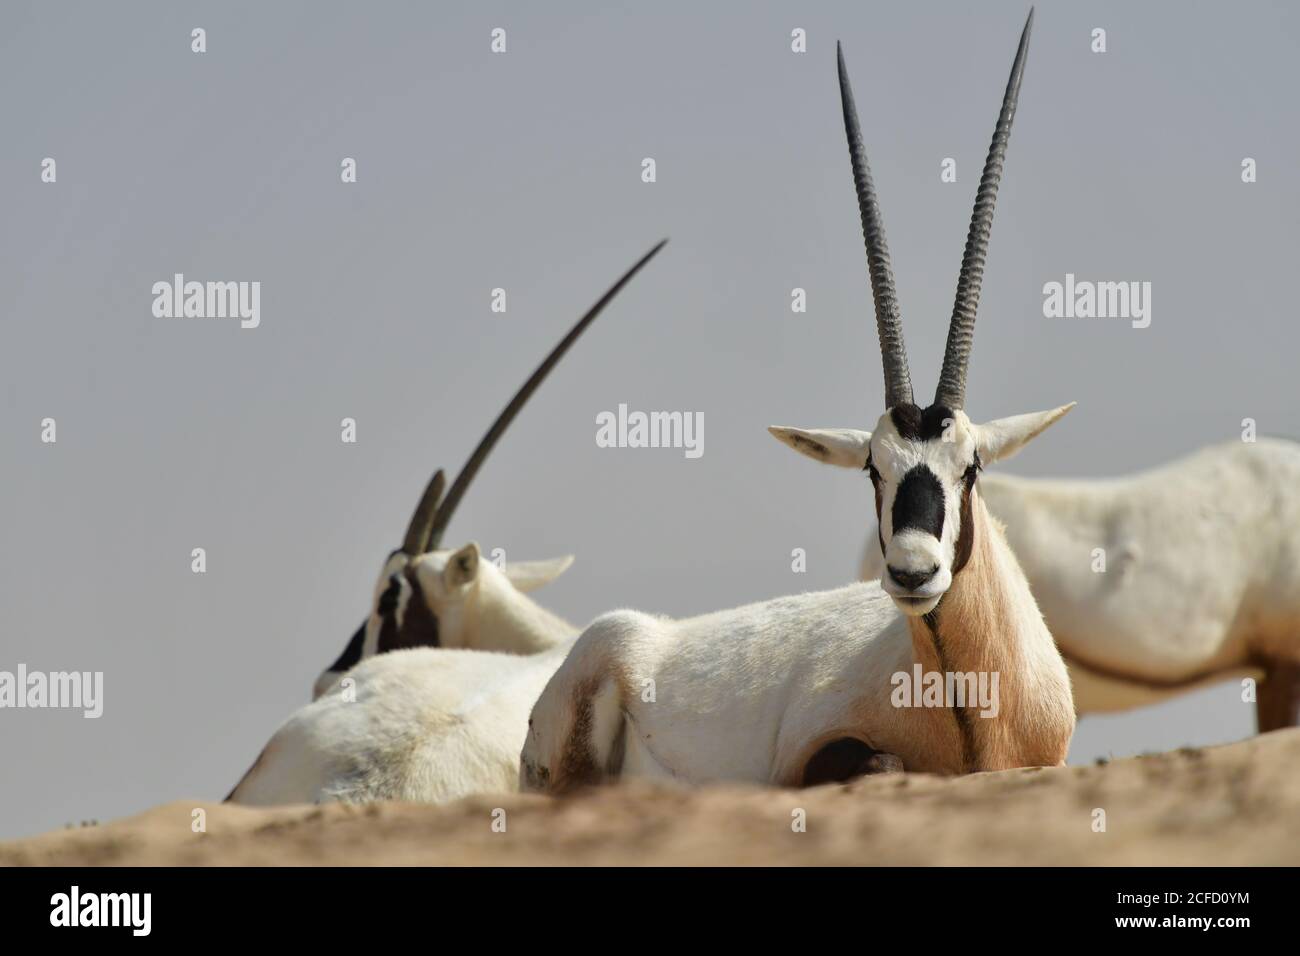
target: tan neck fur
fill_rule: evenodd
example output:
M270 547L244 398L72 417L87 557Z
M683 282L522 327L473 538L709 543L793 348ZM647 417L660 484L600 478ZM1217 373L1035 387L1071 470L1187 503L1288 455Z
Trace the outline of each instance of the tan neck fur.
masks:
M971 558L952 583L936 611L923 618L908 618L914 654L926 672L998 674L997 716L981 718L979 705L969 701L966 707L953 710L965 744L965 770L974 771L1063 764L1074 724L1074 711L1068 675L1001 527L990 517L977 491L972 492L970 515L975 528Z

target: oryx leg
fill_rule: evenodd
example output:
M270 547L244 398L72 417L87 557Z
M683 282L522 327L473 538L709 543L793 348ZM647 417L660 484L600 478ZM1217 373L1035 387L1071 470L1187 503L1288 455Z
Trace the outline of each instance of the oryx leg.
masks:
M1286 660L1270 660L1265 665L1265 676L1257 691L1256 707L1258 733L1300 725L1300 663Z
M806 787L835 782L845 782L860 776L882 773L903 772L904 768L901 759L895 755L874 749L862 741L855 738L845 737L831 741L820 748L809 760L804 769L801 785Z

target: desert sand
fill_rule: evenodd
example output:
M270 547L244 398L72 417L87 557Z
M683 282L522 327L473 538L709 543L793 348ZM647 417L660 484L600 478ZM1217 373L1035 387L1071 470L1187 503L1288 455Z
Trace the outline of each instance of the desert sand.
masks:
M561 800L521 794L474 797L444 806L401 804L303 806L256 810L206 801L171 803L103 825L49 833L0 845L0 865L414 865L677 864L1106 865L1300 865L1300 729L1291 729L1224 746L1143 756L1096 766L1022 770L948 778L921 775L887 775L802 791L726 786L695 790L637 785L608 787ZM206 833L192 830L195 809L205 810ZM1105 811L1105 832L1094 830L1098 809ZM805 831L795 832L801 810Z

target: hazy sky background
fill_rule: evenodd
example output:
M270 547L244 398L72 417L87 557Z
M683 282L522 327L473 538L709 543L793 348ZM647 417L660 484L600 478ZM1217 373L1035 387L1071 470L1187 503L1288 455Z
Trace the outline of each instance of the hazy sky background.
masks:
M167 799L221 799L364 616L374 578L435 466L457 469L506 399L567 326L656 239L673 240L577 346L498 447L448 531L451 546L473 539L520 560L576 553L575 567L537 597L578 624L619 605L683 616L852 579L873 511L867 480L793 456L765 433L768 423L870 427L883 408L882 376L835 82L834 40L843 39L888 231L918 395L935 384L971 204L1027 3L193 3L7 3L0 12L0 300L3 304L0 529L1 669L104 671L105 712L97 721L71 711L0 710L0 837L131 813ZM1018 474L1096 476L1126 473L1238 435L1245 416L1265 433L1298 434L1294 287L1300 248L1295 101L1300 9L1276 3L1040 3L995 224L969 381L969 411L979 420L1079 401L1079 408L1011 465ZM1253 732L1254 711L1225 686L1156 708L1080 723L1071 760L1236 739ZM153 318L151 285L178 272L196 280L261 280L262 324ZM1152 282L1152 321L1044 319L1041 287L1065 277ZM705 413L704 454L595 446L595 415L618 407ZM359 183L340 184L341 158L357 158ZM508 30L508 54L489 53L491 28ZM358 444L340 443L340 419L358 420ZM1107 29L1109 53L1090 52L1091 28ZM40 421L57 418L58 444L41 444ZM958 183L940 183L942 158L957 159ZM194 26L207 29L208 53L189 52ZM508 313L489 311L491 289L507 289ZM807 289L808 313L790 313L793 287ZM190 573L192 548L207 549L207 574ZM808 549L807 574L791 573L792 548ZM1244 156L1258 160L1258 183L1240 182ZM58 184L39 181L45 156L57 159ZM808 53L789 51L794 27L808 30ZM658 182L641 183L642 158L656 158Z

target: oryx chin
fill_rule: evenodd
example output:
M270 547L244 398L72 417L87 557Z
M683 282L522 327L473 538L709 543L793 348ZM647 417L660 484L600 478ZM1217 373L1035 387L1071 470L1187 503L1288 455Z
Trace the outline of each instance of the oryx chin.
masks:
M103 672L52 672L28 671L27 666L20 662L15 673L0 669L0 708L55 708L82 709L84 718L99 718L103 711Z
M164 280L155 282L151 290L154 296L152 314L158 318L240 318L241 329L257 328L260 324L260 281L186 281L183 273L176 273L171 282Z

